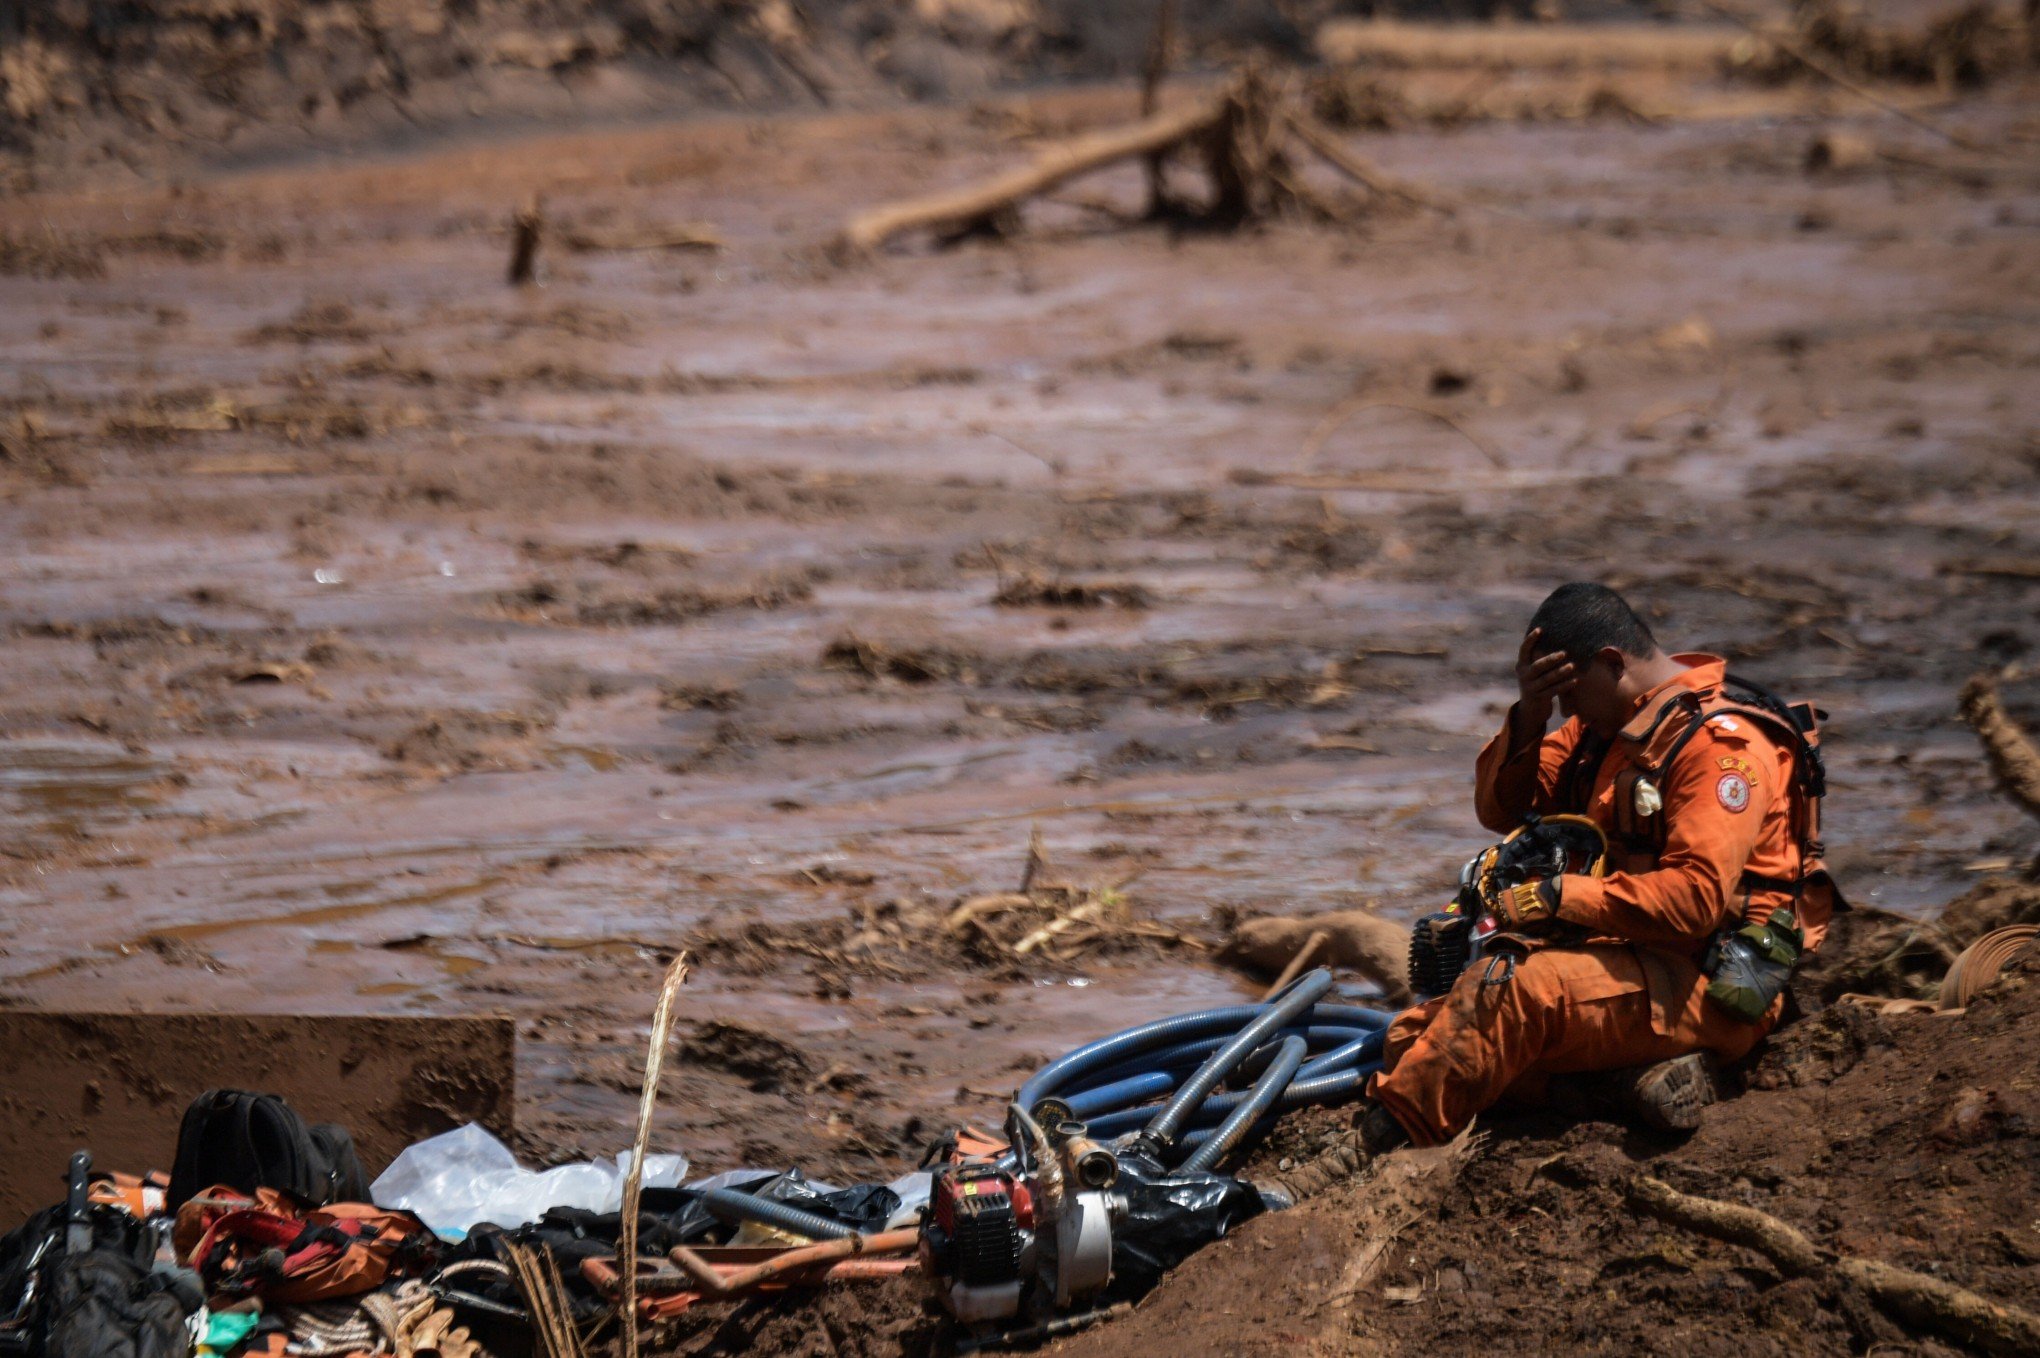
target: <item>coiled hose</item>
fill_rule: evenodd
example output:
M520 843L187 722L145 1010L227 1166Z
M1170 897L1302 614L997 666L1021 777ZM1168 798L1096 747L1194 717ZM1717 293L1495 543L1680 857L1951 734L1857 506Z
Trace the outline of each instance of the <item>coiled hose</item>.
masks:
M1321 968L1301 977L1207 1059L1141 1131L1142 1138L1158 1148L1167 1150L1207 1095L1273 1033L1312 1007L1332 986L1331 972Z
M1093 1137L1137 1139L1167 1163L1208 1170L1273 1126L1278 1112L1305 1105L1338 1103L1355 1097L1377 1069L1392 1010L1320 1002L1332 985L1329 971L1309 972L1269 1003L1226 1007L1155 1020L1084 1045L1047 1064L1021 1087L1016 1102L1033 1113L1082 1120ZM1252 1088L1220 1091L1228 1076L1241 1085L1252 1073Z
M1307 1050L1307 1040L1299 1035L1283 1039L1279 1052L1244 1100L1230 1113L1219 1127L1184 1163L1184 1168L1197 1171L1209 1171L1228 1153L1284 1092L1302 1064Z

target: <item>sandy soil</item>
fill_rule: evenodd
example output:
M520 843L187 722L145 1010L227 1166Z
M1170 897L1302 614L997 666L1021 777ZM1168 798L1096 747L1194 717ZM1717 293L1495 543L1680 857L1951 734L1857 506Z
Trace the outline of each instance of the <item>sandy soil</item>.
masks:
M1859 900L1917 913L2040 847L2034 827L1993 797L1954 694L1975 669L2031 661L2040 547L2037 121L2030 87L2011 82L1933 110L1986 155L1800 85L1690 119L1542 118L1354 134L1355 148L1468 204L1455 217L1381 210L1349 232L1287 225L1223 236L1121 226L1078 199L1140 200L1131 170L1031 212L1023 235L839 265L820 248L853 208L1010 163L1041 136L1127 115L1123 89L1013 98L980 109L726 119L554 136L517 135L0 201L0 807L0 1003L42 1007L511 1014L520 1022L520 1137L533 1154L612 1151L625 1142L661 962L691 944L703 963L683 1000L697 1058L670 1067L659 1129L707 1169L793 1161L844 1177L895 1173L940 1126L989 1114L1023 1071L1085 1036L1253 988L1177 947L1017 969L925 948L912 923L970 893L1015 885L1033 826L1069 876L1119 883L1138 912L1212 941L1239 911L1427 910L1481 839L1467 800L1471 758L1506 704L1513 638L1546 588L1585 575L1627 587L1678 646L1711 650L1832 712L1831 858ZM556 231L535 289L504 286L508 215L537 192ZM693 220L715 225L720 254L563 247ZM1869 165L1808 173L1808 145L1837 129L1883 148ZM1016 605L996 600L1027 578L1109 588ZM2040 691L2015 668L2005 698L2030 723ZM1642 82L1627 102L1686 97Z

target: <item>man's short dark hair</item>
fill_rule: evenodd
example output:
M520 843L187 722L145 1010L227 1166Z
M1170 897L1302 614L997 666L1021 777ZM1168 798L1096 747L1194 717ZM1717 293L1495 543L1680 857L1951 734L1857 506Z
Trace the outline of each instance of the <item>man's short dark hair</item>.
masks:
M1572 582L1558 587L1541 603L1528 627L1541 632L1537 652L1561 651L1576 664L1584 663L1605 647L1613 647L1631 656L1644 657L1656 654L1659 646L1649 626L1614 589L1590 582Z

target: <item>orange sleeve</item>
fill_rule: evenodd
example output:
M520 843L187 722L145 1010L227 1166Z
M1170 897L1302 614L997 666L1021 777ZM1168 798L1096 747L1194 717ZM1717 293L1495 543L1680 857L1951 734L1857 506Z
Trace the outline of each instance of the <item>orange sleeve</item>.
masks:
M1759 841L1776 793L1776 766L1769 750L1711 727L1693 738L1676 760L1661 791L1668 838L1655 870L1596 878L1569 874L1561 879L1559 916L1593 931L1640 944L1685 952L1703 946L1735 911L1740 878Z
M1513 705L1499 732L1485 745L1476 762L1475 807L1478 820L1488 830L1504 834L1519 828L1528 814L1549 812L1561 769L1576 747L1584 730L1576 719L1570 719L1536 743L1511 753L1509 747Z

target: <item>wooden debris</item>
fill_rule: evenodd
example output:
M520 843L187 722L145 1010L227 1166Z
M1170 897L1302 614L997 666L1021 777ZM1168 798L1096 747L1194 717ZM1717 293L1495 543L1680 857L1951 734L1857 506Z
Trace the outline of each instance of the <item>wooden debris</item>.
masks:
M1589 27L1565 25L1429 23L1376 19L1332 19L1320 26L1314 42L1319 56L1332 65L1424 69L1456 68L1498 71L1679 70L1713 74L1731 60L1742 37L1722 27L1674 26L1657 23L1607 23Z
M1878 109L1950 143L1972 151L1983 149L1967 137L1950 130L1886 99L1838 68L1827 58L1811 50L1793 35L1782 32L1774 25L1767 25L1739 8L1718 0L1701 0L1702 8L1744 28L1753 36L1812 73Z
M1010 607L1040 606L1066 608L1088 608L1109 607L1136 610L1148 607L1153 598L1144 586L1131 581L1106 581L1084 582L1044 576L1030 571L1004 578L991 601L995 606Z
M621 1199L617 1263L622 1282L621 1312L623 1328L622 1351L626 1358L638 1358L637 1277L637 1253L639 1214L644 1164L666 1051L670 1043L675 1016L673 1011L678 992L689 976L689 955L682 950L668 967L654 1014L635 1136Z
M1291 109L1284 114L1290 128L1305 145L1334 168L1372 192L1451 216L1456 210L1455 206L1436 195L1390 176L1344 146L1334 133L1299 111Z
M1916 1327L1933 1330L1998 1356L2040 1354L2040 1315L1997 1302L1937 1278L1870 1259L1829 1255L1796 1228L1760 1210L1678 1192L1658 1179L1641 1174L1629 1184L1627 1196L1633 1206L1674 1226L1759 1252L1788 1277L1828 1277L1858 1287L1882 1308Z
M1986 675L1977 675L1966 684L1961 695L1961 713L1984 746L1992 771L2005 794L2029 813L2040 818L2040 753L2025 732L2005 713L1994 682Z
M505 1240L503 1250L536 1332L538 1353L544 1358L587 1358L587 1351L574 1322L572 1308L555 1258L550 1249L543 1245L529 1247Z
M543 233L543 219L541 201L534 196L513 215L511 253L506 280L513 286L527 286L535 280L535 267Z
M1174 44L1176 0L1158 0L1156 24L1143 65L1140 113L1144 120L1158 113L1161 86L1166 78ZM1166 180L1166 153L1160 150L1148 153L1144 166L1148 192L1146 215L1150 218L1166 217L1181 209L1168 196Z
M896 235L915 229L965 227L1051 190L1079 176L1129 158L1164 150L1217 127L1225 116L1225 99L1162 112L1129 126L1089 134L1048 150L1030 164L982 183L873 209L852 218L841 236L840 247L854 253L868 252Z
M1150 173L1151 211L1158 201L1165 215L1190 217L1212 226L1232 227L1278 215L1300 215L1338 223L1353 219L1359 209L1310 184L1298 164L1297 147L1314 155L1376 197L1447 213L1454 209L1441 196L1389 176L1349 150L1296 106L1292 94L1249 66L1216 98L1153 113L1130 125L1089 133L1043 151L1033 162L980 183L868 210L850 219L834 245L839 257L863 254L906 232L919 229L954 233L975 230L1012 217L1025 201L1043 196L1075 178L1135 158L1153 166L1176 152L1195 152L1211 181L1208 199L1200 205L1178 203L1163 194L1159 170Z
M557 234L564 247L577 253L658 251L720 251L726 244L714 228L705 223L683 223L669 226L648 226L612 231L566 228Z
M1035 954L1064 962L1088 947L1131 936L1178 946L1199 946L1171 928L1132 918L1123 890L1132 876L1109 883L1074 883L1062 877L1050 863L1038 827L1032 833L1018 891L980 895L965 900L942 921L942 932L970 950L1019 960Z

